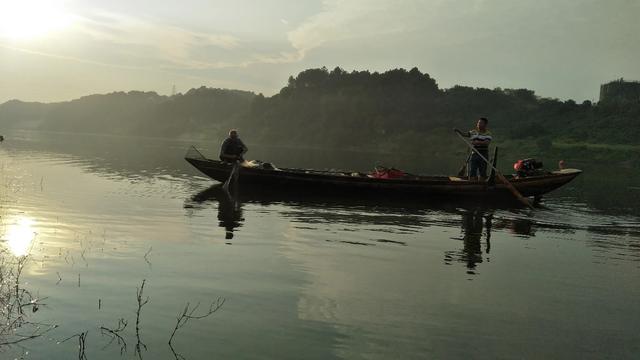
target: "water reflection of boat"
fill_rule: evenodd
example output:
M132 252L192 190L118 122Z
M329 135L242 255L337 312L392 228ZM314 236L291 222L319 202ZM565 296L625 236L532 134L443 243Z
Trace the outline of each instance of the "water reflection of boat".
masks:
M346 194L358 194L369 193L393 195L418 196L425 198L439 197L444 198L472 198L510 199L514 197L504 185L499 183L488 187L487 182L471 181L457 177L443 176L407 176L393 179L373 178L361 173L310 170L310 169L242 167L240 172L239 183L270 190L274 187L286 188L291 191L314 192L340 192ZM572 180L581 173L579 169L565 169L528 177L520 177L506 176L516 189L525 196L540 196L561 187ZM192 147L185 157L187 161L204 174L222 183L228 179L232 169L232 164L206 158L202 154Z
M276 188L268 192L252 187L246 187L231 194L227 193L220 184L215 184L186 199L184 207L190 211L206 208L208 203L217 203L219 226L224 228L228 238L244 222L242 207L248 204L263 206L278 205L287 205L278 209L280 214L304 225L323 223L351 225L375 225L386 231L394 227L400 227L409 233L425 227L436 225L447 227L462 227L472 233L473 226L467 225L475 223L467 218L476 213L475 218L491 216L499 209L510 209L510 203L492 203L490 207L480 207L472 202L461 201L453 202L426 202L415 199L378 196L374 197L344 197L339 194L327 195L319 193L313 194L286 191ZM533 223L529 220L521 218L512 218L516 213L509 212L509 217L498 216L493 223L493 229L503 229L522 236L533 236ZM388 239L378 239L373 242L387 242L400 243ZM491 225L487 225L487 231L491 230Z
M348 210L369 209L377 213L394 214L423 214L427 212L433 212L445 214L459 214L461 210L468 211L478 208L477 202L462 200L451 202L426 202L418 198L396 197L383 194L369 197L345 197L343 193L302 192L276 187L266 191L259 187L241 187L240 191L232 191L231 197L223 188L221 184L214 184L190 197L185 202L185 208L200 208L205 202L227 202L232 201L238 206L249 203L262 205L285 204L292 207L310 210L319 209L337 209ZM491 203L490 209L511 209L514 203L497 201Z

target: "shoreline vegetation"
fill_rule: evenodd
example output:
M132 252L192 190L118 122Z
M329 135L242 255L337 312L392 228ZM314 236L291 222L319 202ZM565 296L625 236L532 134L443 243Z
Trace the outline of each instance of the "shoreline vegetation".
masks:
M452 128L468 129L479 116L487 116L504 161L525 157L533 157L615 163L631 166L640 165L640 147L635 143L640 134L640 103L625 101L577 102L539 97L529 89L473 88L459 85L441 90L434 79L416 69L396 69L382 72L331 70L320 68L306 70L289 79L280 92L270 97L246 91L202 87L167 97L153 92L130 91L88 96L66 102L50 103L25 102L12 100L0 105L0 126L5 129L37 130L168 138L216 143L225 137L228 128L239 128L246 143L286 148L329 149L386 154L416 154L427 153L431 156L464 156L466 150L452 135Z

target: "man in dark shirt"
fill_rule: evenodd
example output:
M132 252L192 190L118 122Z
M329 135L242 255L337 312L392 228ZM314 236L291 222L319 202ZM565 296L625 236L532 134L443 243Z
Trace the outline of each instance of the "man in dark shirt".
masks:
M237 161L244 162L243 155L249 150L246 146L238 136L238 134L236 130L233 129L229 131L229 137L222 142L219 158L220 156L220 160L231 163Z

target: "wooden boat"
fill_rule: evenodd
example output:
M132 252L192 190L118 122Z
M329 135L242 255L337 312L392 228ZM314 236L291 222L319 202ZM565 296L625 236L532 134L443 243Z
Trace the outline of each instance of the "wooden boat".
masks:
M430 198L437 197L449 198L453 197L468 198L472 197L476 198L489 197L493 199L512 199L513 195L504 185L498 182L492 185L484 181L467 180L456 176L434 176L408 175L401 178L388 179L374 178L366 174L337 171L323 171L307 169L281 168L240 167L238 179L239 184L267 190L276 187L313 193L326 192L351 194L374 193L378 195L405 196ZM510 175L504 175L523 196L532 197L540 197L566 184L583 172L577 169L562 169L535 176L517 177ZM233 164L206 158L193 146L184 158L202 173L215 180L225 183L233 168Z

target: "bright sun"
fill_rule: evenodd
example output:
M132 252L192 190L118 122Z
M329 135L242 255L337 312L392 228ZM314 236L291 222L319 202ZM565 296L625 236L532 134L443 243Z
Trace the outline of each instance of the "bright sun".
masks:
M72 23L73 17L64 11L62 0L0 0L0 38L7 38L13 40L25 40L42 37L54 31L58 31L67 27Z
M14 220L15 222L7 226L6 233L3 235L6 241L9 249L14 256L23 256L28 254L36 233L33 228L34 222L31 218L25 217L20 217Z

